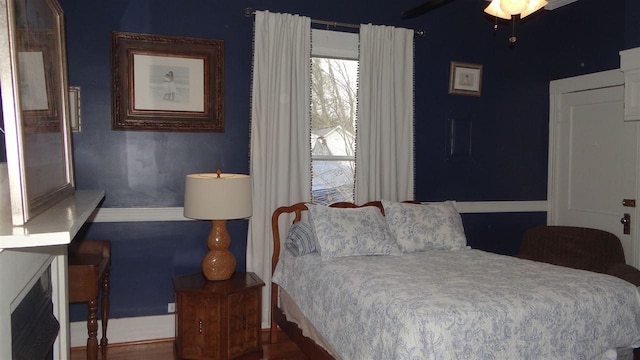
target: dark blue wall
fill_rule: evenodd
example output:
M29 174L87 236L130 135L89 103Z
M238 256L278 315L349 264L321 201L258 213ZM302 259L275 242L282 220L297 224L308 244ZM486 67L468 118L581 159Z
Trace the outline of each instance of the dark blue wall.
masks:
M626 0L625 19L625 49L640 47L640 1L634 0Z
M555 10L536 13L515 26L517 41L515 47L510 47L507 40L513 30L509 23L499 23L498 31L494 33L491 19L481 16L484 1L469 1L461 0L406 25L414 27L424 26L428 31L427 39L416 39L416 173L417 195L418 199L497 200L546 200L549 100L549 80L620 67L618 51L623 48L624 24L618 20L624 17L623 2L600 10L598 1L583 0ZM455 96L447 94L449 74L448 67L451 60L483 64L482 97ZM461 161L447 161L444 155L448 138L446 127L448 118L470 119L472 123L472 158Z
M601 0L582 0L555 10L537 13L514 26L518 40L514 48L508 44L512 24L500 22L497 32L493 30L493 19L483 15L484 0L459 0L414 20L401 20L399 13L421 2L417 0L367 0L307 2L295 0L250 1L246 2L205 0L128 0L98 1L60 0L66 17L69 83L82 88L82 132L73 135L77 189L105 189L106 197L102 207L160 207L183 206L184 175L195 172L212 172L219 166L226 172L249 172L250 91L253 20L242 15L245 7L276 12L297 13L319 19L356 23L373 23L425 29L428 36L415 39L415 78L416 200L546 200L549 80L619 67L619 50L639 45L637 0L610 0L604 8ZM225 40L225 133L125 132L111 130L110 37L112 30L219 39ZM112 318L166 313L166 304L173 301L172 275L198 271L210 225L205 221L120 223L88 223L76 241L86 238L107 238L113 242ZM471 246L500 253L514 254L525 229L546 222L544 213L520 214L465 214L463 218ZM483 64L482 97L472 97L447 94L451 60ZM472 153L469 158L447 160L447 121L451 118L472 120ZM228 222L239 270L245 269L246 220ZM85 312L76 309L73 321L81 319Z

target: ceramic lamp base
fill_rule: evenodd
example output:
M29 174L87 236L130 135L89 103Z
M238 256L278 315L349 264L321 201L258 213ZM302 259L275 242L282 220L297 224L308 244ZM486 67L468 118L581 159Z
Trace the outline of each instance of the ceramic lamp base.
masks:
M209 251L205 256L202 262L202 271L205 277L209 280L225 280L230 278L234 272L236 264L236 260L231 252L227 250L228 251Z
M205 256L202 262L202 271L205 277L209 280L225 280L230 278L235 271L236 261L233 255L228 249L230 242L230 237L226 228L226 220L212 220L212 228L207 241L209 251Z

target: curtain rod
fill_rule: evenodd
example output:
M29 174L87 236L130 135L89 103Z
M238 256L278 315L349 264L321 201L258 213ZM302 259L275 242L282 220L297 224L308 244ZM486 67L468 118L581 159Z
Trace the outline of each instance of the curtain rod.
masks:
M359 29L361 25L357 24L347 23L323 20L311 19L311 23L335 27L339 27ZM245 8L244 13L245 17L250 17L255 15L255 10L251 8ZM414 30L415 34L422 37L426 36L425 30L421 29Z

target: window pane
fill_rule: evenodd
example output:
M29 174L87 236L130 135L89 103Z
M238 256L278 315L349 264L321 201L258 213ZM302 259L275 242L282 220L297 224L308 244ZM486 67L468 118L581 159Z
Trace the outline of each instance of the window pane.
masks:
M315 160L312 163L312 194L313 202L319 204L328 205L335 202L346 201L353 202L354 161L337 161Z
M327 204L339 201L353 201L355 137L355 133L357 98L357 73L358 61L313 57L312 62L311 129L312 175L312 201L316 203Z
M312 62L311 128L317 130L331 128L339 126L351 135L355 133L356 110L357 104L357 75L358 61L337 59L321 58L313 57Z

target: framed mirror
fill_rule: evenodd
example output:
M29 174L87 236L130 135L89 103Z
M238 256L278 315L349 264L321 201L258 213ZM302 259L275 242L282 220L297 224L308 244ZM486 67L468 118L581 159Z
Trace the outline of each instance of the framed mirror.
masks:
M0 0L0 53L0 90L2 98L6 160L6 174L0 174L8 178L13 226L22 225L46 209L74 192L70 125L69 120L69 99L66 66L66 50L64 36L63 12L56 0Z

